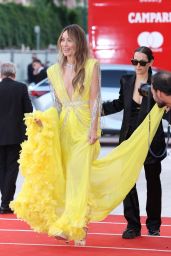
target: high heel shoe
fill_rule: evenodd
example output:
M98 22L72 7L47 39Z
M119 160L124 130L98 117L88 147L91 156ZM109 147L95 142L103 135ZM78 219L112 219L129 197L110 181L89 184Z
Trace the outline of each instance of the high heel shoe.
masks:
M86 239L82 239L84 240L75 240L74 243L75 246L85 246L86 244Z
M86 240L88 229L89 228L85 227L83 228L86 234L84 239L79 240L75 240L74 243L75 246L85 246L86 244Z

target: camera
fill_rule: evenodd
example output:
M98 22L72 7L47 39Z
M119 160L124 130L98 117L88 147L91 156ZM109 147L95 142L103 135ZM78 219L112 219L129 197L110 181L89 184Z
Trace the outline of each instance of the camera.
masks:
M142 83L139 89L138 90L138 91L141 96L146 96L147 98L150 94L151 88L151 84L146 83Z

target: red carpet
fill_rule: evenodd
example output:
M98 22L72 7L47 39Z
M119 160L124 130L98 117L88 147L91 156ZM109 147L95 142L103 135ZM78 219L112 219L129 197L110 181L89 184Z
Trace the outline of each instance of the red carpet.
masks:
M161 229L161 237L151 237L147 236L147 231L145 225L143 224L141 237L131 240L126 240L121 238L121 235L126 225L125 220L122 216L109 216L105 221L98 223L93 223L89 225L89 229L86 247L74 247L73 242L68 245L64 243L46 235L33 232L26 223L16 219L15 215L9 214L7 215L0 215L0 256L10 255L17 256L49 256L53 255L58 256L106 256L110 255L119 256L158 256L171 255L171 218L163 218L163 223ZM145 223L145 220L142 216L142 223Z

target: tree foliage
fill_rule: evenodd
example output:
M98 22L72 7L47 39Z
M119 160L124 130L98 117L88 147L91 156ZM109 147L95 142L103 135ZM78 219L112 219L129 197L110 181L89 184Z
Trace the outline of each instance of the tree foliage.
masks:
M72 23L76 23L84 27L85 16L83 20L83 8L68 9L63 5L59 6L55 6L52 0L33 0L32 5L28 7L23 6L18 4L11 3L7 4L0 4L0 49L9 48L21 48L21 45L29 46L32 50L36 47L34 27L36 26L40 26L40 48L47 48L49 44L56 44L57 39L63 27Z

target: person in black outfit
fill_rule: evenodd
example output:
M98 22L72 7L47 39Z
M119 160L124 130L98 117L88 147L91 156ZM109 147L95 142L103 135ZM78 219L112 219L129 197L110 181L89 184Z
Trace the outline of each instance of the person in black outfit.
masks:
M37 83L41 81L46 78L47 78L47 71L45 67L43 65L39 59L35 59L33 62L33 66L34 72L33 70L34 78L34 82Z
M155 103L151 93L150 94L150 106L148 110L148 97L140 95L139 90L141 83L147 83L151 84L152 69L151 68L154 59L152 51L147 47L142 46L136 49L132 60L131 61L135 68L135 74L122 76L120 82L121 86L120 89L119 98L110 102L103 102L103 115L109 115L123 110L123 118L119 141L120 143L125 140L128 139L135 130L144 119ZM149 152L144 163L145 175L147 183L147 196L146 209L147 215L146 224L149 235L160 235L161 215L161 183L160 179L161 167L161 160L165 158L166 154L164 154L160 157L156 158ZM124 200L123 204L124 206L124 215L128 223L125 231L123 232L122 237L126 239L131 239L141 235L141 231L140 214L138 198L136 187L136 184L131 190ZM165 137L162 125L161 122L151 145L152 151L157 155L161 155L165 148Z
M33 73L34 72L33 65L33 61L37 59L37 58L36 54L33 54L32 57L32 62L28 64L27 69L27 81L30 85L30 83L34 83L35 81L35 77Z
M24 113L32 112L32 105L28 95L27 86L19 82L15 81L15 73L16 73L14 64L10 63L4 63L1 67L1 77L2 81L0 83L0 141L0 183L1 201L0 214L12 212L9 206L10 201L12 201L15 193L17 176L18 176L18 169L19 167L17 161L19 159L20 145L26 138L25 135L25 127L23 119L24 117Z

